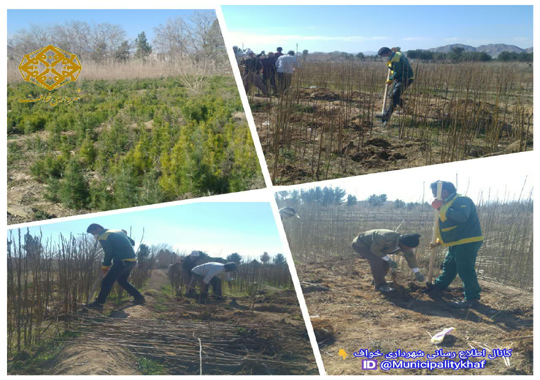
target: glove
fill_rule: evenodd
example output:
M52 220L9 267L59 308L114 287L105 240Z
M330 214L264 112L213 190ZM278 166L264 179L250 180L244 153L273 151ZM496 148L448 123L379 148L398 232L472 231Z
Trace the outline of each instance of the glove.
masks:
M420 282L424 282L425 280L425 279L424 275L419 272L416 272L415 275L417 281Z
M436 199L432 202L431 206L435 209L439 210L442 205L443 205L443 201L438 199Z
M390 267L390 268L395 269L397 269L398 266L396 262L390 259L389 261L388 259L388 263Z
M384 83L387 85L389 85L393 83L393 80L388 80Z
M435 243L431 242L429 245L431 249L433 249L441 245L441 243L439 239L437 239Z
M108 267L102 267L102 269L101 269L103 274L106 275L108 272L110 268Z

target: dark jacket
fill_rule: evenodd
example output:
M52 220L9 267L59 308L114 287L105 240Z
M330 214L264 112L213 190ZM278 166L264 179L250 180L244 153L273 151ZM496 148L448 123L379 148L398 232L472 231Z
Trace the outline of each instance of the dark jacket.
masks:
M269 76L273 74L271 73L275 73L276 68L275 67L275 63L276 59L273 57L266 57L268 58L263 58L261 61L265 75Z
M482 241L483 239L481 228L476 208L472 200L468 197L455 193L445 200L439 211L439 223L437 234L440 243L444 246L451 246Z
M259 73L262 68L262 64L259 58L253 57L254 58L249 58L244 61L245 73L252 72L259 74Z
M401 234L391 230L381 229L376 229L374 230L366 231L354 239L352 244L357 246L369 249L371 253L381 258L390 254L396 254L403 252L406 260L410 268L417 268L418 266L414 252L413 250L408 251L402 250L399 245Z
M405 82L411 79L414 79L414 73L409 61L405 55L400 52L394 52L390 57L387 65L391 70L390 80L401 81Z
M116 262L127 261L136 261L136 256L133 247L136 243L130 238L129 238L125 232L121 230L115 230L107 229L98 236L98 240L102 247L105 254L103 259L102 266L106 268L110 267L112 261Z

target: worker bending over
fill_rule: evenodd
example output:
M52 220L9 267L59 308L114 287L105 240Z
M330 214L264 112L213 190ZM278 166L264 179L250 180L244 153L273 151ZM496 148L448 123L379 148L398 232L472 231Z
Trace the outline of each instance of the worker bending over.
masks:
M145 303L145 298L134 286L129 283L128 279L132 270L136 267L136 256L133 247L135 243L127 234L124 230L116 230L106 229L100 225L93 223L87 229L87 233L91 233L101 245L104 252L104 256L102 264L102 271L105 276L102 280L100 293L95 301L87 305L88 308L102 310L107 298L110 293L115 282L116 282L132 296L134 297L133 303L137 305L141 305Z
M231 285L230 281L232 280L231 273L237 270L237 264L230 262L225 264L216 262L209 262L197 266L192 269L193 278L189 286L188 293L192 288L193 283L196 279L199 283L200 289L200 298L201 302L205 302L208 297L208 288L211 283L214 295L222 298L222 281L221 277Z
M422 282L426 279L420 272L413 249L419 245L420 234L400 234L391 230L381 229L376 229L362 233L353 240L352 247L360 256L368 261L370 266L374 281L375 288L382 292L391 292L395 290L387 284L385 277L391 267L395 270L398 264L387 255L403 252L406 260L415 275L417 281Z

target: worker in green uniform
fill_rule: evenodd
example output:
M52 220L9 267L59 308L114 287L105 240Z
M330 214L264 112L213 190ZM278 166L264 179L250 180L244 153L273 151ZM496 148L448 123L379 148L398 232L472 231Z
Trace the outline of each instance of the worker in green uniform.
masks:
M436 242L430 245L432 249L441 245L448 248L443 264L442 273L433 284L428 284L428 291L441 291L447 289L457 275L462 279L465 299L450 305L456 308L466 308L476 305L480 298L481 288L478 282L475 266L477 255L483 241L481 228L475 204L469 197L458 194L454 184L442 181L442 187L441 199L433 201L432 206L439 211L439 217ZM436 196L437 182L430 184L434 196Z
M100 225L93 223L87 229L87 233L91 233L101 245L104 252L104 256L102 264L102 271L105 275L101 283L101 290L96 300L88 305L87 308L101 310L115 282L124 288L134 299L133 303L137 305L141 305L145 303L145 298L134 286L129 283L128 279L131 272L136 267L136 256L133 247L135 243L127 234L124 230L116 230L106 229Z
M363 258L369 261L374 281L375 288L382 292L391 292L395 290L387 284L385 277L391 267L395 270L398 264L387 255L403 252L406 260L416 278L420 282L426 281L424 277L420 272L413 249L419 245L420 234L400 234L391 230L379 229L364 232L355 238L352 243L352 248Z
M402 93L414 82L414 73L409 61L405 55L396 48L391 49L387 47L383 47L378 51L378 55L387 59L387 65L390 71L390 75L386 83L388 85L392 84L391 101L387 109L383 111L383 113L375 115L375 117L380 119L385 122L389 120L396 107L399 106L403 109Z

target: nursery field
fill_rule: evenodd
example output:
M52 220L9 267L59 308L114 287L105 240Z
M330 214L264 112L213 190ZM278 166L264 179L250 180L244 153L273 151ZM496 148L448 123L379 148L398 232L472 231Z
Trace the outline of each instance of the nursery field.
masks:
M386 71L384 63L359 61L343 62L313 62L307 61L294 73L292 86L283 96L266 98L255 93L250 96L250 104L272 179L275 184L284 185L351 176L531 150L533 141L533 70L529 63L440 63L412 62L416 80L404 93L404 107L395 112L389 122L384 124L374 116L382 110Z
M252 139L233 76L227 75L209 75L113 80L84 80L58 90L53 97L68 97L74 101L56 104L52 101L19 102L20 100L39 99L42 94L45 101L48 93L32 84L21 82L8 84L8 179L7 183L8 205L8 223L17 223L170 201L208 195L248 190L264 186Z

